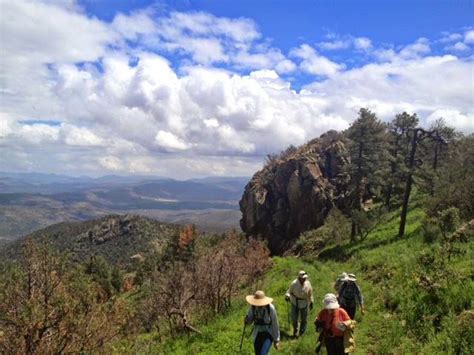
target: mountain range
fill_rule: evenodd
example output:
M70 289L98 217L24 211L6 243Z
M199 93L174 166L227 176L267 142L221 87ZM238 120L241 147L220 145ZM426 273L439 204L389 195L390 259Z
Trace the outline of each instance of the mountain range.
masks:
M243 177L215 177L186 180L176 180L167 178L150 176L124 176L110 175L97 178L85 177L72 177L64 175L29 173L0 173L0 239L11 240L52 224L68 221L82 221L96 218L109 214L123 214L132 213L173 223L193 223L203 230L221 231L231 228L239 228L240 213L238 209L238 201L249 178Z

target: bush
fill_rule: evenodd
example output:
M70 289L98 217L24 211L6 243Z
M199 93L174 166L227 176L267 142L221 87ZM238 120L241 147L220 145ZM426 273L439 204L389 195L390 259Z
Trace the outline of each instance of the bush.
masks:
M302 255L308 256L312 256L316 255L328 245L331 244L337 244L345 241L350 233L350 221L341 211L334 207L329 213L323 226L311 231L304 232L300 237L295 246L294 251Z

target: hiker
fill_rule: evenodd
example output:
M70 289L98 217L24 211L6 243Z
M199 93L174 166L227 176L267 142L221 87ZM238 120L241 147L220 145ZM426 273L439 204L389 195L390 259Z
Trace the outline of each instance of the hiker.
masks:
M254 295L250 295L246 296L246 300L251 306L245 318L245 324L254 324L252 336L253 335L255 355L267 355L273 343L275 349L278 349L280 337L279 325L276 310L272 303L273 299L269 297L267 297L263 291L256 291Z
M300 271L297 278L291 283L289 288L285 295L286 302L291 301L291 317L293 328L293 337L298 337L298 318L300 318L300 322L299 335L301 336L305 333L307 322L308 309L312 310L314 301L313 296L313 292L311 284L308 278L308 274L304 271Z
M334 284L334 288L336 292L336 294L339 294L340 287L341 287L345 279L347 279L348 275L346 272L342 272L337 278Z
M326 347L328 355L342 355L346 354L344 347L344 332L346 328L347 321L350 321L350 317L344 309L340 307L335 294L329 293L324 296L323 302L325 307L318 313L315 321L316 331L320 333L319 339L320 343L316 349L316 352L319 353L322 344Z
M357 305L359 305L361 310L361 314L364 315L364 300L360 288L356 282L356 278L354 274L349 274L341 281L343 281L339 289L338 296L338 300L342 308L346 310L349 315L351 319L354 319L356 311Z

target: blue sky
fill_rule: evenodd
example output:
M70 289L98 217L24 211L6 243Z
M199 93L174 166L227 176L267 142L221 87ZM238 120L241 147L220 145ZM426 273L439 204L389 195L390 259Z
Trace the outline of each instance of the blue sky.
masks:
M417 113L426 127L442 116L452 126L465 133L474 132L474 40L473 1L220 1L5 0L0 5L1 64L0 69L0 162L4 170L64 173L73 175L134 174L152 174L182 178L215 175L250 175L261 166L264 156L283 149L290 144L298 145L331 129L345 130L356 117L360 107L368 107L386 122L402 111Z
M175 11L186 12L206 12L219 17L252 19L256 24L260 33L274 46L286 52L303 43L319 43L346 39L351 36L370 38L374 45L392 47L403 46L421 37L435 37L442 38L445 32L454 32L472 27L474 16L474 1L424 0L362 0L358 1L348 0L261 0L257 1L245 0L235 1L227 0L187 1L149 1L144 0L124 1L105 0L107 1L85 0L80 3L90 16L94 16L106 21L112 21L118 13L130 14L144 8L154 8L157 14L164 14ZM332 50L322 50L327 57L345 63L348 69L370 62L367 56L354 56L350 49ZM300 75L290 77L293 87L297 89L315 78ZM444 47L442 43L431 46L432 53L442 54Z

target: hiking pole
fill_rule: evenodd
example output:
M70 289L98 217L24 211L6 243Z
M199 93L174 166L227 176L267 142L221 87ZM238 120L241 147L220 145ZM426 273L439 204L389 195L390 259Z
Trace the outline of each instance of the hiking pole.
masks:
M243 342L243 341L245 333L246 325L248 324L244 323L244 325L242 333L240 342L240 346L239 350L241 353Z
M289 301L286 301L287 315L288 327L291 328L291 321L290 316L289 305Z

